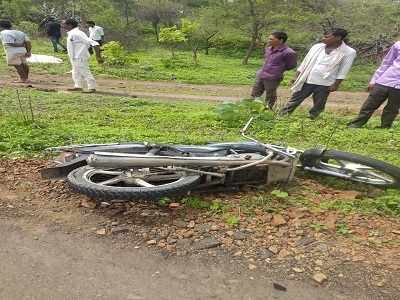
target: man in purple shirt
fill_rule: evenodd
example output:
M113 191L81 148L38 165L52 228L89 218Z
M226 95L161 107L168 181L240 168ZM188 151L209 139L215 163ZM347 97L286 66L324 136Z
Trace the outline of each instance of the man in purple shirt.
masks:
M400 106L400 41L397 41L391 48L372 78L368 87L368 91L370 92L369 96L361 108L358 117L351 121L348 125L349 128L359 128L366 124L375 111L387 100L387 103L383 110L381 118L381 124L380 128L390 128L399 112Z
M295 68L297 64L297 57L295 51L287 46L285 43L288 37L286 33L277 31L272 33L269 37L268 46L265 51L265 62L262 68L257 73L256 82L252 90L251 96L254 98L259 97L265 92L266 93L265 104L272 110L277 100L277 89L283 78L283 75L285 71Z

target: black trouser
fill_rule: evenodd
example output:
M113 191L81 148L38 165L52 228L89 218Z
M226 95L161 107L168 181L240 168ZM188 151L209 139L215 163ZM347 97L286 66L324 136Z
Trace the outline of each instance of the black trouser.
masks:
M275 80L261 79L257 78L256 81L255 85L253 87L251 95L253 97L261 97L265 90L265 103L270 109L274 109L273 108L276 103L277 99L277 89L282 79Z
M49 37L52 43L54 50L54 52L58 52L58 46L60 46L64 49L62 50L66 50L66 47L62 44L60 42L60 38L62 37L58 36L52 36L50 37Z
M355 127L360 127L367 123L370 118L377 109L387 100L388 100L386 105L383 110L381 117L381 127L391 127L395 119L399 112L400 106L400 89L396 89L391 87L384 86L376 83L374 87L368 97L362 106L360 111L358 117L351 121L348 125L352 125Z
M283 115L292 113L305 99L312 95L313 101L313 107L310 109L309 113L311 117L316 118L320 113L324 111L325 107L329 94L329 87L327 86L318 85L305 83L300 91L294 93L289 101L281 111L282 116Z
M90 54L92 54L90 55L94 54L93 47L89 47L89 49L88 49ZM95 40L98 44L99 42L99 46L102 46L103 42L102 40Z

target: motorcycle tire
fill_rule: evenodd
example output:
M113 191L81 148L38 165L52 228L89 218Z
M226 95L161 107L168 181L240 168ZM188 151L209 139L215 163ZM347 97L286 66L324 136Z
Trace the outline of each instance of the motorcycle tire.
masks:
M188 174L183 176L176 181L168 182L165 184L150 186L116 186L101 184L92 179L97 174L118 174L119 171L121 174L124 170L101 170L88 166L84 166L74 170L68 174L67 179L71 187L76 191L96 200L117 200L121 201L152 200L157 200L163 197L179 196L184 194L197 185L201 175Z
M314 150L308 150L303 153L301 159L305 170L318 173L364 183L380 187L391 188L400 188L400 168L379 160L351 153L334 150L330 150L324 151L318 155L315 154Z

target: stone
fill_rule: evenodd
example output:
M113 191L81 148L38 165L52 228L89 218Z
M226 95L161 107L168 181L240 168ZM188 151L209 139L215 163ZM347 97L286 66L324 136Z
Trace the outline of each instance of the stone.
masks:
M328 279L326 275L320 272L313 274L313 280L320 284L321 284L327 280Z
M177 239L172 238L168 237L167 239L167 243L170 245L175 244L177 243Z
M247 236L244 232L240 231L236 231L236 233L235 231L232 237L235 240L244 240L248 237Z
M118 226L119 224L119 222L117 221L115 221L111 223L111 226Z
M257 269L257 266L252 264L249 264L248 268L250 269L248 270L253 270Z
M212 237L208 238L206 238L197 242L193 245L193 249L196 250L202 250L209 249L217 247L221 245L221 242L216 239Z
M97 204L97 203L92 200L88 198L85 198L81 201L80 206L82 207L92 209L96 208Z
M274 256L275 253L271 251L268 249L261 249L257 254L258 257L263 260L268 259L273 256Z
M216 225L211 225L210 230L213 231L218 231L219 229L220 228Z
M188 225L186 226L189 228L193 229L195 226L195 222L194 221L190 221Z
M240 256L244 253L242 251L238 251L234 253L233 256L236 257Z
M157 241L153 239L154 240L150 240L145 243L148 245L153 245L157 244Z
M274 281L273 285L274 289L281 291L282 291L286 292L287 290L288 289L284 286L278 283L275 283Z
M322 265L323 267L323 261L318 259L318 260L315 261L315 263L316 265L321 267Z
M183 236L185 238L191 238L194 234L194 232L192 231L188 231L184 233Z
M297 273L303 273L304 271L304 269L296 267L292 268L293 271Z
M233 231L227 231L226 234L231 237L235 234L234 233Z
M181 206L180 203L170 203L169 206L169 208L175 210L173 209L177 209Z
M272 246L268 248L268 250L275 254L277 254L279 251L279 249L277 245L272 245Z
M400 235L400 230L392 230L392 233L398 235Z
M278 258L284 258L290 255L291 253L286 249L281 249L283 250L279 251Z
M96 229L96 234L99 235L103 236L106 235L107 231L106 233L106 228L102 228L97 230Z
M181 240L177 240L176 244L176 248L180 250L186 250L190 249L191 244L192 246L192 241L189 239L179 239Z
M338 218L337 214L333 213L329 213L325 218L324 224L326 225L327 229L332 230L336 230L336 223Z
M179 220L174 220L173 223L174 226L181 228L185 228L187 227L187 223L185 221Z
M305 237L296 242L296 246L302 246L304 247L314 243L317 240L307 237Z
M125 226L117 226L119 227L115 227L111 229L111 233L114 234L118 234L125 233L129 232L129 227Z
M284 217L280 214L274 214L272 219L271 224L274 226L281 226L286 224L287 222Z

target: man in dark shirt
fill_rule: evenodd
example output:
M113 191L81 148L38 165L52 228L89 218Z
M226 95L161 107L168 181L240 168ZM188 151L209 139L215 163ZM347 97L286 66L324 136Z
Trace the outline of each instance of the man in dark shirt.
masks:
M53 18L51 18L47 24L46 27L46 31L49 38L52 43L54 50L54 52L58 52L58 46L60 46L66 53L66 47L60 43L61 33L61 27L60 23Z
M277 31L272 33L269 37L268 45L265 51L265 62L262 68L257 73L256 83L253 88L251 96L254 98L259 97L265 92L266 96L265 101L267 106L272 110L277 100L277 89L281 81L282 81L284 72L295 68L297 64L297 57L296 52L285 44L288 37L286 33Z

